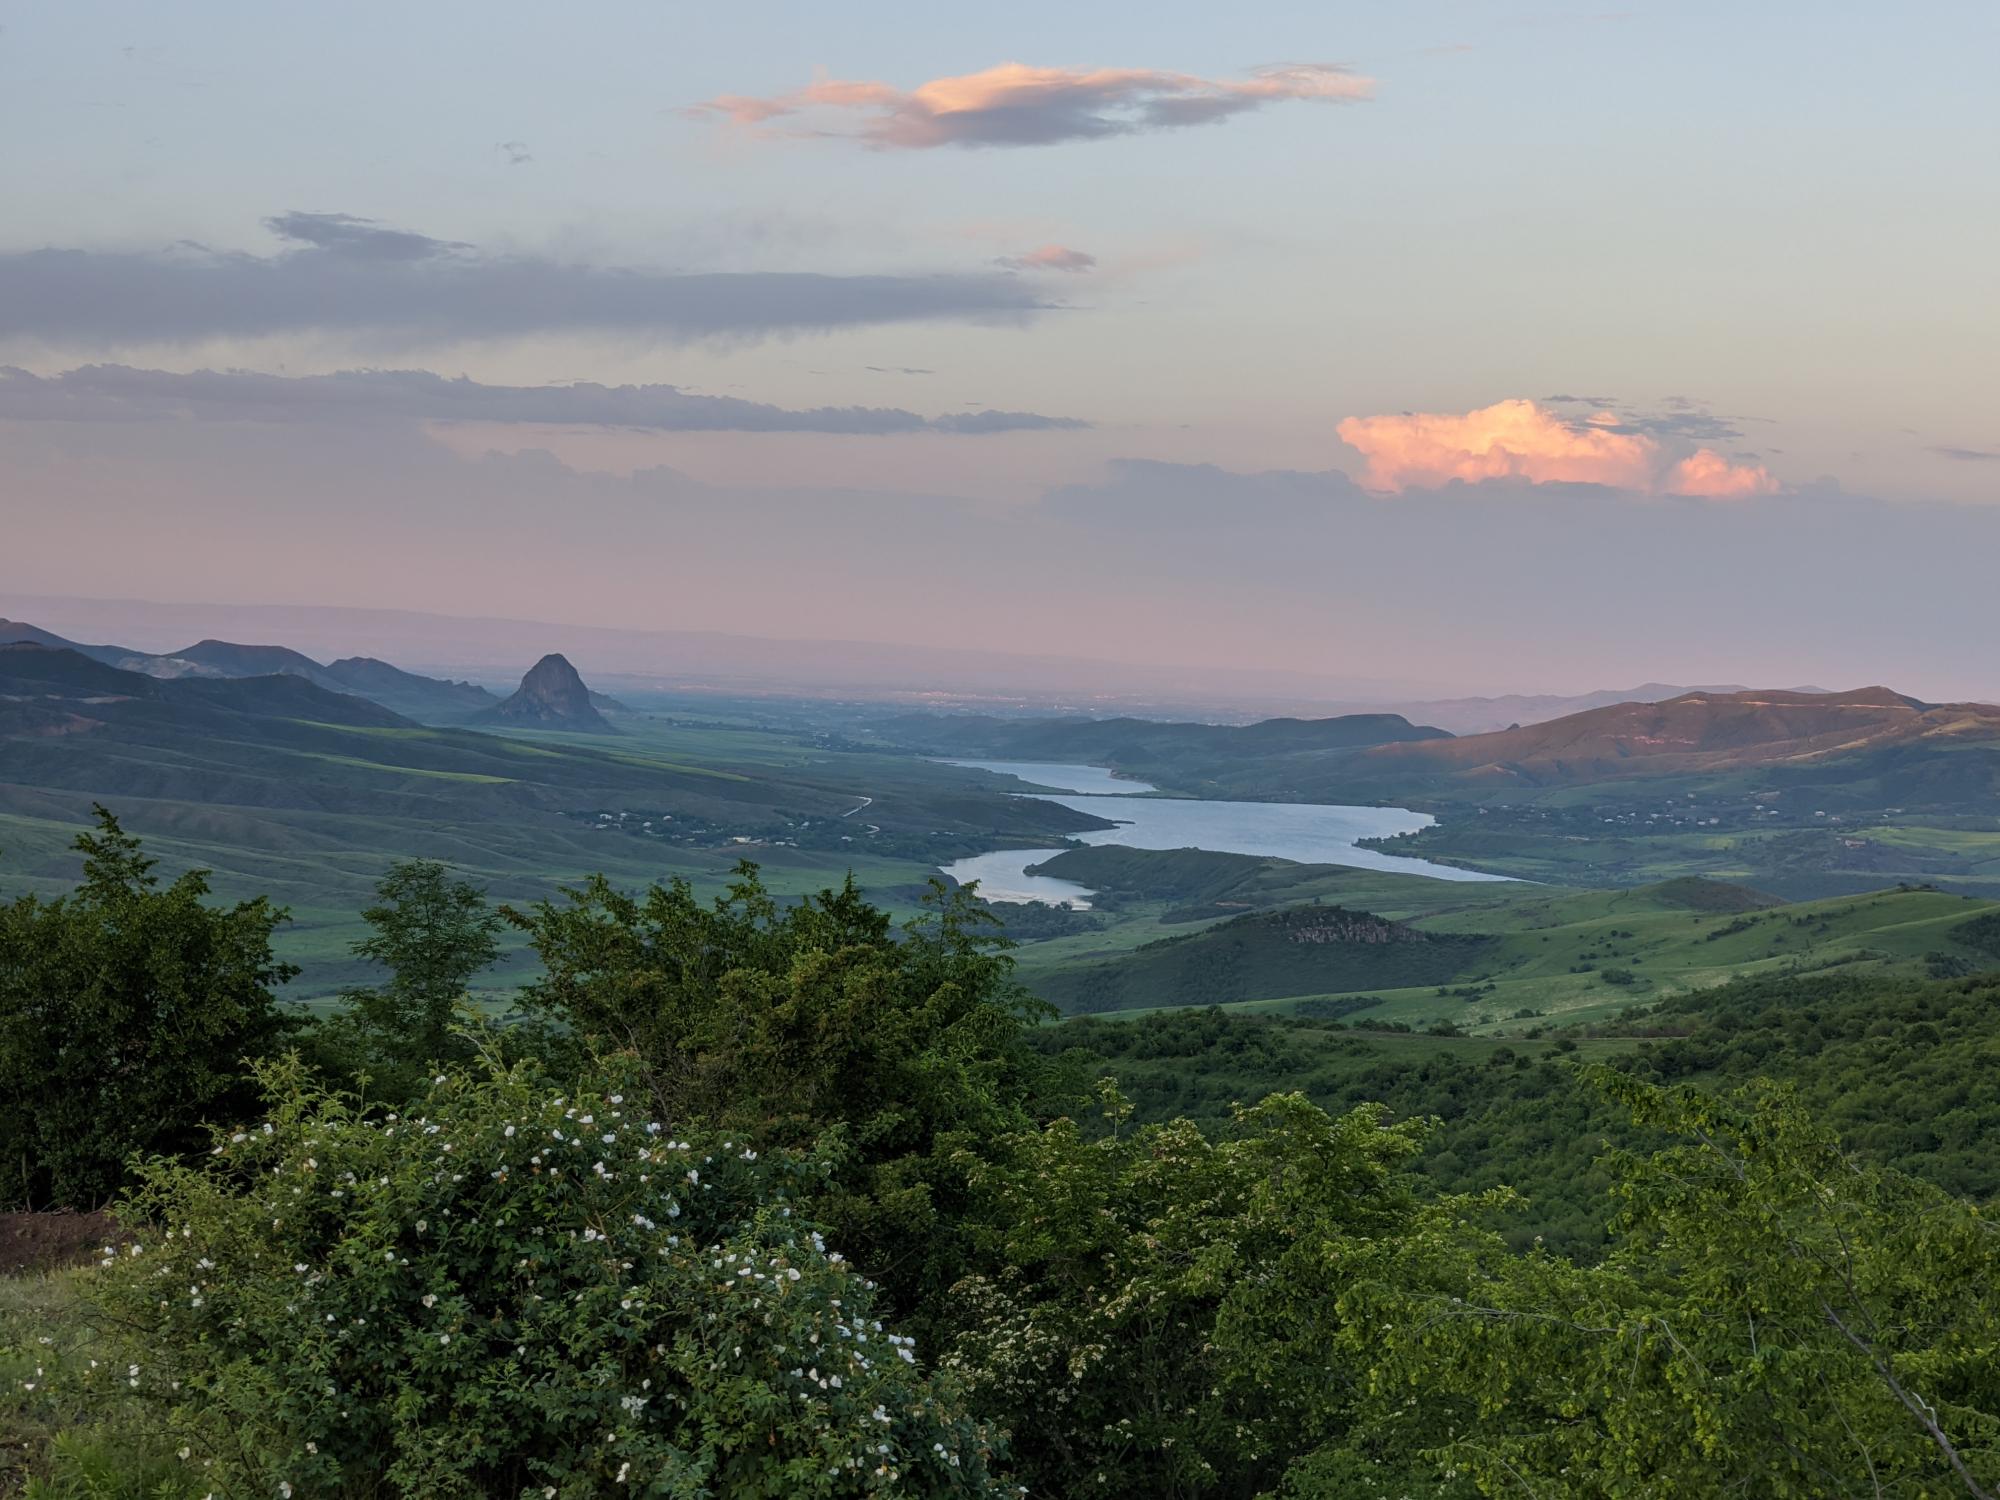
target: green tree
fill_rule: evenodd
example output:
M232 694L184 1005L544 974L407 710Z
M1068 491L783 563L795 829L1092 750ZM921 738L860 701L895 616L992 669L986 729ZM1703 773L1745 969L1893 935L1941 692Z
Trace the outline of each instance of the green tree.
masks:
M471 979L496 961L504 920L477 885L454 877L448 866L432 859L394 861L376 888L378 901L360 913L372 931L352 945L354 954L388 968L388 981L375 987L351 990L344 997L348 1007L333 1030L328 1049L342 1071L369 1073L374 1090L385 1097L406 1097L433 1063L467 1057L466 1044L453 1033L454 1011L465 999Z
M2000 1232L1976 1207L1895 1173L1859 1166L1779 1088L1765 1083L1731 1099L1654 1087L1605 1071L1598 1079L1644 1125L1676 1139L1659 1152L1614 1154L1623 1211L1611 1256L1587 1269L1539 1252L1516 1256L1445 1203L1362 1269L1373 1382L1386 1411L1428 1430L1438 1463L1474 1475L1489 1492L1551 1496L1756 1494L1770 1497L1995 1495L2000 1477Z
M227 908L210 907L205 871L191 871L163 886L137 839L124 833L110 811L97 807L97 828L75 840L84 858L84 880L70 895L46 902L29 895L0 908L0 1172L0 1204L95 1206L116 1192L134 1153L180 1153L198 1144L204 1121L229 1116L253 1101L242 1060L268 1052L295 1022L282 1014L272 992L298 971L274 959L270 939L287 914L262 897Z
M898 931L852 882L781 909L746 862L725 896L704 904L683 879L632 897L600 879L511 918L527 931L547 973L522 995L525 1011L570 1027L605 1052L627 1051L639 1060L661 1117L743 1131L761 1146L818 1146L841 1163L815 1203L843 1246L887 1285L904 1313L931 1307L963 1270L965 1169L956 1158L960 1145L1026 1126L1032 1057L1020 1043L1024 1025L1045 1010L1015 984L989 917L974 898L934 882L924 915Z
M927 1376L914 1344L881 1320L870 1285L827 1244L800 1206L826 1164L649 1119L630 1080L602 1074L562 1091L529 1064L448 1069L399 1116L322 1089L294 1058L260 1066L270 1105L262 1121L215 1133L213 1153L190 1164L156 1160L118 1214L140 1237L90 1276L89 1307L35 1353L45 1400L73 1400L79 1388L112 1410L140 1403L162 1448L178 1454L206 1494L466 1500L489 1496L670 1497L999 1496L993 1439L966 1415L951 1380Z
M1333 1118L1294 1093L1239 1110L1227 1138L1212 1141L1187 1121L1128 1129L1128 1105L1107 1082L1102 1092L1113 1131L1091 1141L1069 1119L994 1144L990 1158L969 1163L999 1270L967 1277L951 1296L960 1325L945 1362L970 1377L979 1406L1011 1430L1018 1474L1033 1494L1251 1497L1282 1483L1295 1460L1327 1448L1314 1477L1329 1493L1437 1493L1436 1483L1379 1444L1369 1452L1348 1447L1366 1362L1341 1348L1348 1261L1375 1243L1393 1246L1416 1206L1396 1167L1420 1147L1421 1127L1384 1124L1373 1107Z

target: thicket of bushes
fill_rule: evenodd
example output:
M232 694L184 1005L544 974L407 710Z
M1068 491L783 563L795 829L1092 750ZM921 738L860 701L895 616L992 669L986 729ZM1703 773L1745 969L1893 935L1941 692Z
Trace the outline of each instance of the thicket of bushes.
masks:
M1493 1078L1546 1073L1583 1114L1628 1119L1630 1145L1602 1162L1601 1252L1586 1263L1496 1233L1506 1193L1447 1196L1413 1167L1438 1127L1361 1101L1332 1113L1299 1092L1274 1092L1221 1118L1146 1120L1108 1079L1115 1047L1051 1046L975 901L940 889L928 917L900 931L849 888L781 909L748 871L715 903L674 884L631 897L594 880L561 901L502 916L439 865L398 866L369 918L386 979L318 1028L299 1028L276 1001L268 906L208 909L197 881L161 885L107 815L77 894L0 914L0 1073L12 1200L91 1202L116 1178L123 1243L43 1296L0 1303L0 1429L29 1450L30 1493L219 1496L971 1495L1992 1494L2000 1477L2000 1235L1971 1202L1845 1153L1785 1089L1759 1083L1727 1096L1664 1085L1672 1043L1644 1067L1576 1075L1502 1060ZM525 928L547 971L505 1025L452 1020L466 980L490 959L496 920ZM1189 1064L1253 1033L1210 1017L1119 1033L1152 1067ZM31 1117L58 1078L68 1135ZM1232 1055L1275 1067L1264 1027Z

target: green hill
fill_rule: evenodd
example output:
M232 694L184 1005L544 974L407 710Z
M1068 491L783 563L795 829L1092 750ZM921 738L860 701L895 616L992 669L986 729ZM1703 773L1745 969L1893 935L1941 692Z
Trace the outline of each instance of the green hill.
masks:
M1201 932L1150 943L1119 960L1082 964L1040 972L1031 980L1041 997L1072 1013L1259 1000L1301 994L1407 988L1445 983L1479 962L1493 946L1493 939L1465 934L1433 935L1411 925L1336 906L1307 905L1232 919Z
M974 715L909 715L888 722L883 731L898 741L937 755L1083 763L1109 767L1177 791L1200 794L1246 763L1258 764L1267 773L1298 760L1309 764L1372 747L1452 738L1443 730L1415 725L1397 714L1355 714L1319 719L1279 718L1241 726L1119 718L1098 720L1080 718L1016 720Z
M1077 1077L1114 1076L1144 1121L1185 1114L1222 1129L1232 1103L1297 1089L1333 1111L1378 1101L1402 1118L1434 1118L1441 1122L1420 1164L1444 1192L1474 1192L1506 1183L1520 1189L1527 1201L1507 1218L1509 1238L1524 1246L1540 1236L1557 1251L1593 1253L1603 1243L1604 1143L1646 1144L1627 1117L1575 1077L1575 1064L1603 1060L1657 1081L1733 1086L1761 1074L1782 1077L1867 1160L1894 1167L1985 1202L2000 1196L2000 1095L1990 1084L2000 1072L2000 971L1947 982L1842 970L1746 980L1681 996L1583 1032L1488 1037L1412 1035L1378 1030L1377 1011L1356 1012L1344 1024L1223 1009L1184 1008L1125 1022L1086 1017L1042 1030L1035 1044L1053 1057L1072 1052Z
M1518 887L1509 901L1460 906L1398 923L1432 945L1381 950L1366 944L1301 944L1289 934L1331 908L1303 905L1249 915L1134 948L1122 956L1041 962L1031 951L1022 973L1035 992L1072 1014L1218 1003L1304 1013L1365 995L1370 1019L1424 1026L1442 1023L1493 1034L1519 1030L1524 1018L1591 1020L1745 975L1779 975L1850 967L1909 974L1966 972L1988 965L1986 920L2000 905L1926 888L1903 888L1787 905L1716 882L1676 881L1621 891L1572 892Z

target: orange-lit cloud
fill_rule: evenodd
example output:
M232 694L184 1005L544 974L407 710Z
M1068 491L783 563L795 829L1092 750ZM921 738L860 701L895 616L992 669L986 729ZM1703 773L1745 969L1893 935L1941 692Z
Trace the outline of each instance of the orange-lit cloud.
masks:
M1586 483L1627 490L1718 498L1738 498L1775 492L1779 485L1761 465L1735 463L1706 447L1677 460L1654 436L1624 426L1614 414L1599 411L1583 422L1572 422L1530 400L1514 398L1462 414L1409 413L1347 418L1336 427L1339 436L1368 460L1361 482L1368 488L1391 492L1494 479L1522 479L1534 483Z
M1333 64L1280 64L1254 69L1243 79L1217 80L1159 70L1048 68L1006 63L972 74L934 79L908 92L880 82L822 79L789 93L766 98L722 95L684 111L693 118L720 117L740 126L762 127L779 118L853 110L865 116L851 129L798 129L795 134L849 138L881 150L929 149L945 146L1030 146L1211 123L1279 101L1351 102L1372 96L1373 81Z
M1666 488L1670 493L1716 498L1739 498L1774 493L1779 487L1778 482L1759 464L1733 464L1711 449L1703 448L1675 464L1669 472Z

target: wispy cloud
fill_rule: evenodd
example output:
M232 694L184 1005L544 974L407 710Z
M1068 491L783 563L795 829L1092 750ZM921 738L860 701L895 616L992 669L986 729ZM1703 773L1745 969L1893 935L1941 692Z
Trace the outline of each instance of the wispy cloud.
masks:
M1097 257L1086 252L1057 244L1047 244L1027 252L999 258L995 263L1012 270L1049 270L1073 273L1087 272L1097 266Z
M401 262L432 260L471 251L474 247L464 242L439 240L422 234L386 227L374 220L341 213L294 211L265 218L262 225L283 241L347 261L371 262L376 261Z
M1608 396L1579 396L1558 394L1541 398L1544 405L1556 408L1567 421L1583 417L1594 425L1611 432L1645 434L1666 441L1705 442L1729 442L1742 438L1741 419L1718 414L1696 400L1680 396L1667 397L1655 410L1636 409L1633 405Z
M518 140L509 140L497 144L495 149L505 157L509 165L519 166L531 163L535 159L526 143Z
M1340 437L1368 460L1362 483L1372 490L1393 492L1499 479L1599 485L1623 490L1725 499L1775 493L1779 483L1759 464L1734 462L1705 446L1680 457L1660 438L1623 421L1607 409L1575 421L1530 400L1515 398L1461 414L1406 413L1347 418L1336 427Z
M1943 457L1959 462L1977 463L2000 462L2000 451L1945 445L1933 446L1931 451Z
M907 91L882 82L822 79L792 92L768 97L722 95L684 111L694 118L719 118L740 126L762 128L781 120L796 121L776 133L853 140L878 150L1045 145L1213 123L1281 101L1352 102L1372 97L1373 81L1336 64L1321 63L1278 64L1254 69L1242 79L1219 80L1168 71L1122 68L1049 68L1006 63L972 74L934 79Z
M790 409L740 398L693 393L665 384L607 386L593 383L544 386L495 385L418 370L353 370L313 376L288 376L244 370L175 372L96 364L45 377L14 367L0 367L0 419L96 422L199 420L291 423L458 422L584 426L661 431L804 432L869 436L926 432L971 435L1086 428L1087 421L1028 412L984 410L929 417L899 408L833 407Z
M919 320L1023 321L1050 306L1032 280L999 272L839 275L802 272L687 272L582 264L533 255L501 255L345 214L291 212L264 221L287 247L266 257L182 244L159 252L58 248L0 253L0 336L92 349L322 330L362 336L397 349L430 340L502 338L557 331L603 331L668 343L765 337Z

